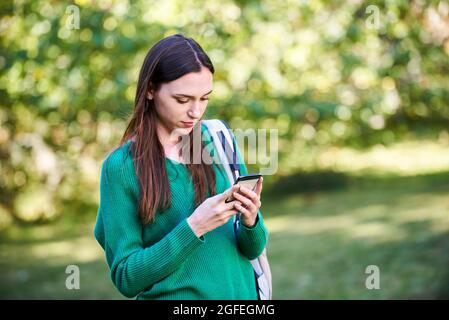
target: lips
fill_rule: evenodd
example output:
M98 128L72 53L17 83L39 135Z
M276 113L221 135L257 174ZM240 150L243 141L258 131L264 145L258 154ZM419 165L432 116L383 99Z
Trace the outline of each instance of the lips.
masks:
M183 123L185 127L193 127L195 123L193 122L186 122L182 121L182 123Z

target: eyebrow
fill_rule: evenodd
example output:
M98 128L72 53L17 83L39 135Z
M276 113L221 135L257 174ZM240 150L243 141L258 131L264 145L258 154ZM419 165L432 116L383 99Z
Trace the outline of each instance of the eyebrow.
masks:
M195 97L190 95L182 94L178 93L180 94L174 94L171 96L181 96L189 98L195 98ZM210 91L206 93L203 95L201 96L204 96L209 94L213 91L211 89Z

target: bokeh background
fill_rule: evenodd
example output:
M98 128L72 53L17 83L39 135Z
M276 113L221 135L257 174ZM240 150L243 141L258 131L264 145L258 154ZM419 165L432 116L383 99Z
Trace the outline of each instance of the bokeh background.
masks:
M279 167L276 175L265 177L261 208L270 232L268 251L271 264L275 299L368 299L449 298L449 5L448 1L402 0L377 1L271 0L254 1L230 0L120 1L116 0L38 1L6 1L0 2L0 298L63 299L123 299L110 281L104 256L92 233L98 205L100 165L106 154L119 140L132 110L138 72L148 49L161 38L178 32L198 40L215 64L214 88L205 117L226 119L233 128L274 128L279 130ZM67 265L77 265L80 269L80 290L68 290L65 285ZM380 290L368 290L365 285L368 265L377 265L380 271ZM258 171L255 164L249 171Z

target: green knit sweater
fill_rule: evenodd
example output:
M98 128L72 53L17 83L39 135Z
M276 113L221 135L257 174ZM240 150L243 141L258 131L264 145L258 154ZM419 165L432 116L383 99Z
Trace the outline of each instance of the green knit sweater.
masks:
M94 232L95 237L104 250L112 282L124 296L139 299L168 299L172 300L185 299L257 299L256 285L252 266L250 260L260 255L268 241L268 231L265 226L260 210L255 225L250 228L242 224L235 235L232 217L223 225L199 237L193 232L186 220L195 211L193 182L185 165L167 158L165 164L172 194L172 204L170 208L157 211L154 223L143 226L139 219L137 211L140 191L129 147L132 142L128 142L108 155L102 164L100 183L100 202ZM214 164L217 194L230 187L230 183L221 165ZM241 173L247 175L247 167L243 164ZM240 151L237 149L239 161L243 163ZM207 129L202 125L202 132L208 136ZM209 139L206 144L213 146Z

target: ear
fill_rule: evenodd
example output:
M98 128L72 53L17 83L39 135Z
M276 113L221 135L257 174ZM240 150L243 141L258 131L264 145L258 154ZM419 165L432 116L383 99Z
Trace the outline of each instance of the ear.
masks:
M152 100L154 96L154 91L151 84L150 85L149 89L147 93L147 98L150 100Z

